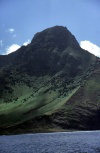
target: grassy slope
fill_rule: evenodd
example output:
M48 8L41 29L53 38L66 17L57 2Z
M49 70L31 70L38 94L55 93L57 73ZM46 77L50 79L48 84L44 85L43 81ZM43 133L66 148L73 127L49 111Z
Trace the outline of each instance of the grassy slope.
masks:
M4 133L14 133L33 132L37 132L42 131L40 132L55 131L60 131L68 129L100 129L99 119L100 117L100 113L99 115L100 109L100 68L98 65L98 68L94 70L92 75L88 78L86 79L84 83L81 87L77 85L75 80L73 84L68 85L69 90L66 94L66 90L65 89L63 94L59 94L59 89L61 90L61 81L59 84L59 88L58 87L54 88L55 87L51 88L52 84L50 82L51 77L39 78L37 80L33 81L34 86L38 84L37 88L33 88L25 85L25 84L16 85L14 90L13 95L16 95L20 97L8 103L1 103L0 106L0 124L1 134ZM80 79L79 77L78 80ZM3 131L1 130L4 129Z
M60 95L58 90L52 90L50 89L51 85L49 83L48 86L44 84L44 83L42 80L42 83L40 83L36 90L35 91L33 87L30 87L30 88L24 84L18 84L14 86L13 87L14 91L13 94L8 94L8 95L11 99L11 95L13 95L14 98L10 101L6 103L4 102L0 104L0 128L4 128L11 127L29 120L33 119L34 117L46 115L51 114L56 111L63 106L70 97L75 93L78 88L77 87L69 92L67 95L68 96ZM34 86L38 84L37 83L41 82L41 77L39 79L35 81ZM15 97L19 97L17 98ZM43 80L43 77L42 79Z

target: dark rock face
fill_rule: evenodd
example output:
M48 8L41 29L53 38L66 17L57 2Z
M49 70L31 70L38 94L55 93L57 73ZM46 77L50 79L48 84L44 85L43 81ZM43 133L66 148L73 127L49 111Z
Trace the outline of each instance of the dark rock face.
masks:
M74 36L70 33L66 27L58 26L56 26L52 28L49 28L41 32L37 33L34 37L32 41L33 45L35 43L40 44L40 46L43 46L43 44L45 48L45 46L47 47L51 47L51 45L54 49L55 47L62 51L63 50L67 47L70 46L74 48L79 48L79 45Z
M73 35L68 31L66 27L58 26L54 26L56 27L49 28L43 31L36 34L29 45L25 47L23 46L15 52L3 57L4 56L1 57L0 64L1 67L8 66L10 66L10 68L16 67L16 68L18 71L27 73L33 75L42 75L49 74L51 75L56 73L62 70L67 72L67 75L71 75L73 76L78 74L76 73L81 73L94 59L95 61L95 56L92 55L86 51L83 51L80 47L77 41Z

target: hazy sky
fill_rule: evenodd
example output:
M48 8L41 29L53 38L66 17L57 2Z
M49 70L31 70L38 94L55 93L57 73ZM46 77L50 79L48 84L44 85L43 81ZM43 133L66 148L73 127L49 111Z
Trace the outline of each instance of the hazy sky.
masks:
M75 36L79 43L81 42L81 45L83 48L90 47L91 52L94 52L94 49L95 49L99 57L100 53L100 47L99 49L100 43L100 0L0 0L0 54L8 53L24 44L25 45L31 40L35 33L40 31L46 28L58 25L66 26Z

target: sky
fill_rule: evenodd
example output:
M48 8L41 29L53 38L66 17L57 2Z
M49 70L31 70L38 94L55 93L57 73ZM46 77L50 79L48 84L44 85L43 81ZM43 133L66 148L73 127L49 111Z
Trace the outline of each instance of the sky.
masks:
M8 54L17 49L21 46L23 45L27 45L32 39L35 33L39 32L49 27L55 26L56 25L60 25L65 26L70 30L72 34L74 34L79 43L81 47L100 57L100 0L0 0L0 54Z

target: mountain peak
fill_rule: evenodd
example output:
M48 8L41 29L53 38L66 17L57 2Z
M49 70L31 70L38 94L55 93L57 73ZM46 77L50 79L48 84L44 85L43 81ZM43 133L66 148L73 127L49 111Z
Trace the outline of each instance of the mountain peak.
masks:
M77 74L83 72L88 66L90 62L91 64L94 58L95 60L95 56L93 56L89 53L88 52L81 49L76 39L66 27L60 26L53 26L55 27L48 28L42 31L43 32L38 32L34 37L29 45L25 47L21 47L20 49L13 53L8 55L4 58L4 57L1 58L0 63L0 67L4 67L9 65L10 68L11 66L14 70L16 66L16 68L18 71L29 74L38 76L36 75L54 74L61 71L67 72L67 75L71 76L76 76Z
M73 48L79 48L79 45L76 39L75 38L67 28L62 26L53 26L55 27L48 28L44 30L41 32L36 33L33 39L32 38L32 43L36 43L43 44L51 45L55 47L59 48L59 47L63 49L69 46Z

